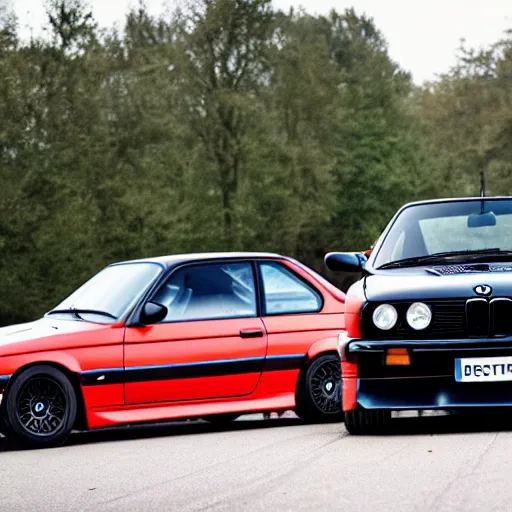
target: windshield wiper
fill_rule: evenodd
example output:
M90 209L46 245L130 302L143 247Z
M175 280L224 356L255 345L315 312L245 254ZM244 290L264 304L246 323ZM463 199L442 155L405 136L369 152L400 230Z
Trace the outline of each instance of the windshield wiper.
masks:
M490 248L488 249L475 250L453 251L441 252L423 256L407 258L390 262L379 267L379 269L413 266L427 263L431 263L446 258L470 257L472 261L475 257L477 258L482 255L505 256L512 256L512 251L505 251L498 248Z
M83 320L80 314L94 314L99 315L106 316L113 319L117 319L117 317L110 313L105 311L90 309L84 309L71 308L67 309L61 309L53 310L47 313L48 315L55 314L73 314L77 319Z

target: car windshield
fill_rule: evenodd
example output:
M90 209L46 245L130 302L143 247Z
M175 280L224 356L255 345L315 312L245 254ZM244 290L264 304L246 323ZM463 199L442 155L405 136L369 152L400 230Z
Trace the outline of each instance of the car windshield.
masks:
M474 252L487 251L487 255L481 254L482 258L489 257L489 253L501 251L512 251L512 200L484 200L477 199L466 201L449 201L436 203L413 205L404 209L394 222L385 237L374 261L374 267L379 268L403 260L419 259L418 264L431 256L434 260L438 254L440 262L452 253L462 259Z
M117 319L131 306L135 303L154 280L163 270L160 265L153 263L133 263L129 264L118 264L107 267L93 277L51 311L58 315L60 310L65 314L71 310L83 311L79 316L84 319L98 321L112 321L112 317Z

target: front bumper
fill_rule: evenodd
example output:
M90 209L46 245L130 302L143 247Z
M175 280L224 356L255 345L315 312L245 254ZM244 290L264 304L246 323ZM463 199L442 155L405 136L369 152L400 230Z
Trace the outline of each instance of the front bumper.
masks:
M386 409L391 410L452 409L470 407L489 407L512 406L512 381L496 382L457 382L455 378L455 360L459 358L491 357L512 356L512 337L497 339L423 340L380 341L344 338L339 340L339 348L342 361L343 387L343 410L348 411L360 406L366 409ZM406 348L410 358L410 364L402 366L390 366L385 363L385 355L388 348Z

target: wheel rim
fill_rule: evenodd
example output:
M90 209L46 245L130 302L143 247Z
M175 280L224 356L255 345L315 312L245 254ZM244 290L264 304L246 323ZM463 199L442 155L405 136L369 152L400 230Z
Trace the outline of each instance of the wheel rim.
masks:
M38 376L31 379L22 387L19 393L16 408L18 419L23 428L32 435L44 437L53 435L60 430L64 422L66 414L66 399L64 391L60 384L51 378Z
M332 360L325 362L319 366L311 377L310 384L312 397L315 403L320 410L325 413L339 413L341 409L341 370L339 361Z

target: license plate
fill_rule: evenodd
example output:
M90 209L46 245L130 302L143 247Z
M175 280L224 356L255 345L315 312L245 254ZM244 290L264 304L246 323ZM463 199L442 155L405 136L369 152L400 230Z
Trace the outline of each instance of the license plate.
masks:
M489 382L512 381L512 357L493 357L489 358L464 358L455 360L455 380L458 382Z

